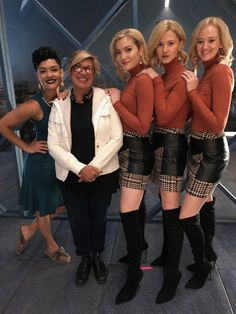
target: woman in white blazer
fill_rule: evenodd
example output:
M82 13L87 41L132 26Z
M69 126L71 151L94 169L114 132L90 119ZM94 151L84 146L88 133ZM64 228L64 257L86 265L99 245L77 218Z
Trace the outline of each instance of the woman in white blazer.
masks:
M56 172L57 177L60 181L65 203L67 210L77 255L82 257L76 275L76 284L82 286L86 283L92 265L98 283L106 283L107 273L105 265L100 256L104 249L107 210L110 205L112 193L116 191L118 183L118 170L119 166L117 153L122 145L122 128L120 120L109 98L101 88L92 87L94 76L100 72L100 66L97 58L87 51L79 50L74 52L68 64L68 68L73 88L65 100L55 100L50 115L48 133L48 143L49 151L55 160Z

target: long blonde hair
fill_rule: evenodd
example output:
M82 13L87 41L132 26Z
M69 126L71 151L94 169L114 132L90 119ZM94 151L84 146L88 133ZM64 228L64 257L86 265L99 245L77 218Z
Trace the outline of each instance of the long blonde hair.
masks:
M229 66L231 66L233 59L234 59L232 55L233 47L233 41L228 27L224 21L221 18L217 17L207 17L198 23L193 32L190 41L189 56L195 70L198 66L198 56L196 50L196 44L198 36L202 29L206 27L211 25L216 27L218 29L220 40L222 47L219 51L219 61Z
M188 59L188 55L187 54L183 49L185 45L186 41L186 36L184 30L180 24L177 21L169 19L165 19L158 23L153 29L149 38L148 45L148 50L150 62L152 67L156 69L160 62L157 55L156 50L157 47L161 37L165 32L170 31L171 31L176 34L180 42L179 58L180 58L183 64L186 64Z
M128 38L134 39L133 40L135 44L138 48L142 48L141 54L142 62L144 67L148 67L149 65L149 61L148 57L147 46L144 38L140 31L136 29L132 28L127 28L129 29L123 29L118 32L114 35L110 44L110 53L118 75L123 79L125 79L126 75L119 66L116 61L116 57L115 53L116 49L116 45L117 41L125 37L130 37Z

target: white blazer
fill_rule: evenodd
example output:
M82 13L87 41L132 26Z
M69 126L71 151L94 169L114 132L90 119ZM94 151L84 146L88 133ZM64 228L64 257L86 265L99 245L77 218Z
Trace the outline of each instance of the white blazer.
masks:
M121 123L118 115L114 109L111 102L110 97L105 94L104 90L94 87L93 88L92 121L94 129L95 139L95 156L89 164L99 168L103 174L111 173L119 168L118 156L117 154L123 143L123 132ZM72 140L70 120L71 122L71 103L70 96L69 94L65 100L55 100L49 117L48 132L48 144L49 152L55 160L56 175L59 180L65 181L70 170L77 175L87 165L76 159L76 157L71 152Z

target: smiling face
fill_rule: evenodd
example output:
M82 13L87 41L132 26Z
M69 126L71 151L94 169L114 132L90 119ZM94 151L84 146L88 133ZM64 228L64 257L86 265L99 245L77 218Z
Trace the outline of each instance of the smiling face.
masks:
M52 59L47 59L49 60L42 61L39 65L37 69L37 73L38 79L44 91L50 90L52 91L57 89L58 86L60 86L62 80L63 72L56 60Z
M79 64L75 64L71 69L71 79L73 86L75 90L77 89L85 93L89 90L93 83L94 77L94 66L93 61L89 58L82 60ZM92 71L87 70L92 68ZM81 68L80 69L80 70L77 69Z
M125 71L130 71L136 67L139 64L142 53L142 48L137 46L133 38L126 36L116 41L115 47L115 60L118 66L122 68Z
M212 25L207 25L209 26L204 27L199 33L197 37L196 44L196 51L199 58L204 62L208 61L212 59L218 54L219 50L221 47L221 43L218 28Z
M169 30L170 31L167 31L161 36L156 49L157 59L158 57L159 62L163 64L167 64L174 60L178 55L178 52L182 45L179 39L175 33L173 31Z

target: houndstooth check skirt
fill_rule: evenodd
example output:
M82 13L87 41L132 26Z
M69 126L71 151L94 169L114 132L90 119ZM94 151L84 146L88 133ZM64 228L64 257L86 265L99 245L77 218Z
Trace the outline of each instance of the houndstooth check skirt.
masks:
M134 132L124 132L123 146L119 154L120 171L119 172L119 180L120 186L141 190L145 190L153 165L154 156L153 155L153 150L148 137L143 137Z
M187 165L187 181L186 190L190 195L201 198L205 198L213 193L219 181L223 175L227 167L229 160L229 150L227 140L224 134L216 135L216 134L204 132L204 133L197 132L192 134L190 138L189 159Z
M182 187L183 176L187 161L187 140L181 129L164 129L164 134L162 130L157 129L160 131L153 133L153 145L155 150L154 155L155 158L154 165L150 178L153 182L164 190L170 192L180 192ZM178 133L171 133L173 132L180 132Z

